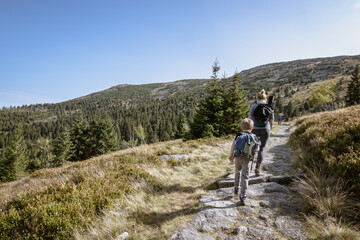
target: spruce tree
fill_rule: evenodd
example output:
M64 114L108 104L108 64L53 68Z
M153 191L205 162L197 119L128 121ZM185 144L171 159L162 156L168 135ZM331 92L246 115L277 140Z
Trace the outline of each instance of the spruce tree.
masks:
M89 152L90 157L95 156L109 152L117 150L119 148L118 139L114 128L114 124L112 119L106 114L102 119L96 119L91 122L89 126L89 134L88 145L90 149Z
M62 165L71 158L74 150L73 147L71 140L70 132L66 129L54 140L53 147L53 153L55 157L54 156L53 165L56 166L60 166Z
M2 168L1 167L0 177L1 181L10 181L18 179L25 176L25 171L27 167L28 163L28 159L27 148L24 139L23 132L20 126L15 128L13 136L4 152L1 164Z
M187 118L183 115L180 119L179 126L178 130L177 137L183 138L187 138L190 131L190 126Z
M73 154L70 159L72 161L79 161L87 159L91 156L91 152L92 150L89 143L90 133L89 129L89 125L86 119L84 119L82 115L78 115L74 121L74 125L71 130L71 141L74 147L74 151Z
M146 141L145 142L146 135L144 129L140 123L135 129L135 133L136 139L138 139L140 142L140 144L144 144Z
M37 140L37 142L38 156L41 162L41 164L42 168L46 168L50 167L51 161L52 163L51 150L52 150L51 141L49 138L41 138Z
M355 105L360 103L360 65L357 65L352 75L351 80L347 87L346 101L346 105L348 106Z
M224 119L223 123L224 127L224 133L227 134L235 133L241 131L241 121L248 116L249 110L249 106L247 103L247 95L244 89L239 87L240 83L240 78L236 72L232 79L232 86L228 91L225 96L224 103Z
M216 60L213 65L213 71L212 80L209 84L206 89L205 98L201 99L199 104L199 108L194 117L194 121L191 125L191 132L194 138L220 136L220 131L221 123L223 116L223 88L218 86L218 79L217 74L220 68Z
M282 113L284 109L283 104L283 102L281 97L277 97L277 99L275 96L276 101L275 99L275 108L274 110L278 113Z

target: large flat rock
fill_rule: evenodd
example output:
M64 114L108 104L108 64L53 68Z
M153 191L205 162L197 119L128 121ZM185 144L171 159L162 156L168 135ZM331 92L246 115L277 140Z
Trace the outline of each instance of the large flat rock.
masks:
M199 204L199 206L211 207L220 208L228 208L235 207L236 205L236 204L230 201L223 198L218 198L214 196L204 195L202 195Z
M306 175L302 174L281 175L274 176L270 174L266 174L266 175L259 176L251 175L249 178L249 185L251 185L266 182L275 182L283 185L287 185L289 184L296 179L301 178L302 178ZM234 174L230 174L227 178L217 180L217 184L219 188L223 188L232 187L234 186Z
M306 239L306 236L304 231L303 230L303 223L289 216L280 216L276 218L275 223L276 226L281 233L286 236L292 239L298 240L302 240Z
M178 229L170 236L169 240L215 240L213 237L205 235L200 233L196 230L192 228L180 228L182 229Z
M237 217L237 211L233 208L220 208L222 209L214 208L207 208L201 210L197 213L195 215L192 222L191 221L190 226L203 232L209 232L218 229L223 229L228 230Z
M280 239L278 238L277 238L276 234L269 229L265 227L257 226L259 227L249 227L246 236L245 234L245 239L252 240L271 240Z

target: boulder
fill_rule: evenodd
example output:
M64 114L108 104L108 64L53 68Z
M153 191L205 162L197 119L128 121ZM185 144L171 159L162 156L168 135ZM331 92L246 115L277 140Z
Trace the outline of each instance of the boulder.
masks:
M276 226L281 233L286 236L292 239L299 240L307 239L304 231L302 222L299 221L289 216L280 216L276 218L275 223Z
M234 229L233 233L236 235L242 234L242 235L246 234L247 230L247 227L241 225L241 226L238 227Z
M205 235L200 233L196 230L191 228L179 228L181 229L177 229L170 237L169 240L215 240L213 237Z
M246 236L245 234L245 239L252 240L272 240L279 239L275 236L277 235L269 229L264 227L249 227Z
M237 216L237 212L235 209L231 208L220 208L222 209L214 208L207 208L202 210L195 214L193 220L190 224L190 226L203 232L209 232L218 229L225 229L225 230L229 229L231 225L235 220Z

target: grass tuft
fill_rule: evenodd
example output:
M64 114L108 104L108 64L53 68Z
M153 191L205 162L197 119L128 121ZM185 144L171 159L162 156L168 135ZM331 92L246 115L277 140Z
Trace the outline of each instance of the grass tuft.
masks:
M322 220L314 216L309 216L306 218L308 229L309 229L308 234L310 239L334 240L356 240L360 239L360 233L348 225L343 223L340 220L339 222L335 219L330 217Z

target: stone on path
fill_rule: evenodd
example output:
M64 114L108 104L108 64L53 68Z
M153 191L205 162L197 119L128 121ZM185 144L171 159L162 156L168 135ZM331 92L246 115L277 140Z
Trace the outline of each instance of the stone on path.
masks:
M275 223L276 226L282 234L286 236L292 238L290 239L301 240L306 239L306 237L302 229L303 228L303 224L299 221L289 216L280 216L276 218Z
M273 176L269 178L270 183L271 182L275 182L281 184L290 184L294 179L303 178L304 178L305 175L303 174L294 174L290 175L285 175Z
M272 209L266 208L265 209L261 209L259 212L259 218L263 220L267 220L271 218L276 215L276 211Z
M245 239L254 240L271 240L280 239L276 237L276 234L269 229L265 227L249 227L246 236L245 234Z
M252 215L256 213L254 209L250 207L246 206L242 207L241 206L238 210L243 213L247 215Z
M233 203L233 202L219 198L213 196L203 195L200 200L199 206L213 207L217 208L234 207L237 205Z
M244 240L244 238L237 236L232 236L224 238L221 240Z
M237 211L233 208L225 208L217 209L207 208L202 210L201 210L197 213L195 215L192 222L191 221L190 226L203 232L208 232L212 231L216 229L229 229L231 225L235 220L237 216Z
M239 220L242 224L250 226L265 226L265 223L262 221L254 217L247 217L243 218L239 218L241 219Z
M300 210L300 201L289 189L286 185L290 184L294 179L304 177L304 174L291 174L295 172L291 167L289 146L286 144L288 139L288 126L281 126L277 134L270 139L267 146L263 163L262 175L258 177L255 176L253 170L250 174L249 185L246 193L248 198L243 206L239 206L239 197L234 195L233 190L235 174L231 174L224 178L217 181L219 189L208 191L206 195L202 195L199 204L203 209L196 213L187 228L182 228L175 231L170 238L178 240L212 240L216 239L227 240L270 240L287 239L302 240L306 239L306 234L303 228L303 224L295 218Z
M247 230L247 227L240 225L242 226L240 226L236 228L235 229L233 233L237 235L242 234L246 234Z
M265 174L260 176L251 175L249 178L249 185L251 185L266 182L275 182L281 184L285 184L285 185L289 184L295 180L296 179L305 177L304 176L304 174L296 174L280 175L274 176L269 174ZM219 188L223 188L232 187L234 186L234 177L230 177L233 175L230 175L226 178L217 180L217 184Z
M256 197L267 194L268 193L277 193L277 196L279 193L286 194L290 194L290 190L286 187L277 183L273 182L268 182L270 183L262 183L254 185L250 185L247 190L247 196L250 197Z
M171 236L169 239L170 240L215 240L214 238L210 236L204 235L200 233L196 230L191 228L183 228L176 230Z

